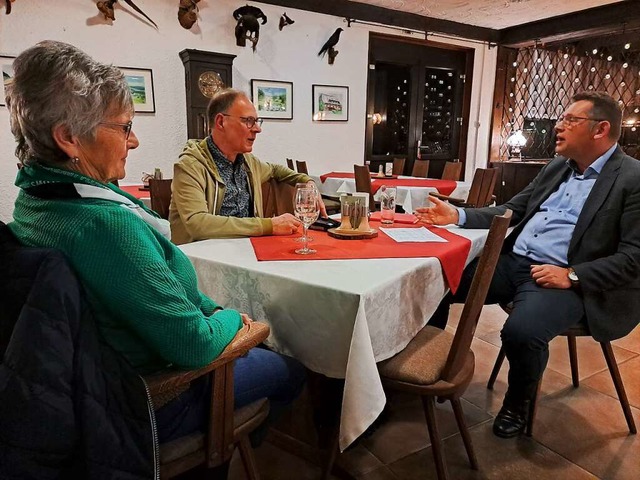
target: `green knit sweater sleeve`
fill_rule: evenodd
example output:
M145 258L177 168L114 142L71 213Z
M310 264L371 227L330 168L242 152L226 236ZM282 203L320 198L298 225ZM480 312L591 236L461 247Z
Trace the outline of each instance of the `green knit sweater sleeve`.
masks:
M74 244L68 250L73 253L70 259L90 294L100 302L111 316L124 322L139 335L140 339L169 363L186 368L199 368L209 363L220 354L242 325L240 314L234 310L220 310L213 312L218 305L198 292L195 273L187 257L176 247L155 237L153 230L135 215L123 209L108 209L102 215L96 216L77 231Z

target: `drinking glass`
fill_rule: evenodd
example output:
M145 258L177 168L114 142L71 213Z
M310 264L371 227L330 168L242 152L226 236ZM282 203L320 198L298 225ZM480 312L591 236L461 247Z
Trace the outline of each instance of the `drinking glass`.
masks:
M316 221L319 215L319 205L317 189L313 188L301 188L296 190L295 205L295 214L303 224L303 247L294 251L295 253L304 255L316 253L316 250L308 248L307 231L309 226Z
M396 200L396 188L383 185L380 189L381 215L381 224L392 224L394 223Z
M304 189L311 188L315 190L318 197L320 199L320 194L315 183L296 183L295 189L296 193L298 189ZM306 242L314 242L313 236L311 236L308 232L300 237L295 239L294 241L302 244L305 240L306 235ZM294 194L294 204L295 202L295 192Z

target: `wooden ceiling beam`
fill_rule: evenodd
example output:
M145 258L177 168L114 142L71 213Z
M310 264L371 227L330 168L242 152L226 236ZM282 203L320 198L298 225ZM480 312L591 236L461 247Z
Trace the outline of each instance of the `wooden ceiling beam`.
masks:
M495 43L499 37L499 30L470 25L452 21L437 19L386 8L343 0L258 0L262 3L303 10L340 17L348 18L377 23L413 30L440 33L463 38Z
M640 30L640 10L636 1L624 1L618 3L606 5L547 19L507 28L500 30L499 44L513 48L519 48L531 46L537 43L544 45L566 43L586 38L605 35L613 33L620 34L624 32L631 34Z

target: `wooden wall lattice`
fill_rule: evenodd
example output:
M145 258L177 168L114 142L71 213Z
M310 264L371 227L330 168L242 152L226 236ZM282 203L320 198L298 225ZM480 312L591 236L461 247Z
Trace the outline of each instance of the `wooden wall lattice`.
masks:
M635 155L638 145L640 129L640 49L631 43L612 45L599 44L592 39L588 43L578 43L552 48L533 47L520 49L502 56L504 85L502 89L502 98L496 97L502 112L500 118L494 117L494 142L498 140L498 148L493 148L492 161L509 159L510 153L506 140L513 131L522 130L528 140L527 145L522 151L523 158L549 158L553 156L554 146L554 129L555 121L569 104L572 96L581 91L604 91L618 100L623 108L623 132L620 143L630 154ZM495 136L495 120L499 120L499 136Z

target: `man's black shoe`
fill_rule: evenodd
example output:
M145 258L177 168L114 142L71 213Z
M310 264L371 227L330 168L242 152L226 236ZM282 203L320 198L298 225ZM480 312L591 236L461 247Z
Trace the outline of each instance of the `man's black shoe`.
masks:
M522 432L523 432L527 422L527 408L511 408L503 405L494 422L493 427L493 433L497 436L503 438L511 438L517 436Z

